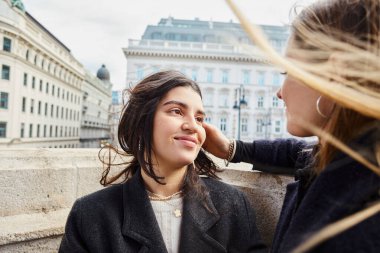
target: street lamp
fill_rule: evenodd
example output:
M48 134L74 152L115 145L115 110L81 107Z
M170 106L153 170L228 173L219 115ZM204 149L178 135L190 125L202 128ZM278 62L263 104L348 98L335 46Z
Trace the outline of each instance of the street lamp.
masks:
M233 108L234 109L238 110L238 138L236 139L240 140L241 121L241 109L247 106L248 104L245 100L245 90L243 85L241 83L240 87L235 89L235 100Z

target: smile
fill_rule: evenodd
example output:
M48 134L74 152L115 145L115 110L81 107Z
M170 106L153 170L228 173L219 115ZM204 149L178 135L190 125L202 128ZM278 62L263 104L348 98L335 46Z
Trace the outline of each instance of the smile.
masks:
M195 147L198 143L197 139L191 136L182 136L178 137L173 138L178 141L182 144L187 147Z

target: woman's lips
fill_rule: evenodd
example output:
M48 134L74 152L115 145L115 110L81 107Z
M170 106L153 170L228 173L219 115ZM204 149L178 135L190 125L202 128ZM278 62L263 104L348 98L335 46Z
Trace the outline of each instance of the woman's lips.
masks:
M174 139L178 141L183 145L187 147L192 147L190 148L196 147L196 146L198 142L196 138L189 136L181 136L179 137L175 137Z

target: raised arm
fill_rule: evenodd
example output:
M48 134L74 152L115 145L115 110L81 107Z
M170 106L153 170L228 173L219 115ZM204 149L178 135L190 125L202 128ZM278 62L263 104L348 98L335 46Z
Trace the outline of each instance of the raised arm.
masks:
M253 169L270 173L283 174L293 174L298 169L304 167L307 161L310 156L310 152L306 151L307 143L303 141L295 139L278 139L276 140L258 140L251 143L236 141L236 150L231 162L245 162L253 164ZM220 130L210 124L204 123L207 137L204 145L204 149L216 156L223 159L228 159L228 154L230 140L222 134Z

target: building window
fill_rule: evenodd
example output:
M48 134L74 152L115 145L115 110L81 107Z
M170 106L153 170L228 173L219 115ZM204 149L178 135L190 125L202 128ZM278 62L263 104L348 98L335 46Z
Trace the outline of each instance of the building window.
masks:
M246 118L242 118L241 121L241 132L243 133L247 133L248 131L248 119Z
M46 86L46 94L50 93L49 92L49 83L47 81Z
M0 108L3 109L8 109L8 93L4 92L0 92Z
M228 94L227 92L223 92L219 94L219 99L218 97L219 103L219 107L227 108L228 106Z
M59 106L57 104L56 111L56 118L60 117L59 116Z
M10 80L10 66L6 65L2 65L2 79L5 80Z
M183 75L187 75L187 71L185 67L182 67L180 71Z
M11 52L11 41L12 43L11 39L10 39L6 37L4 37L3 40L3 50L9 52Z
M6 129L7 123L5 122L0 122L0 138L6 138Z
M138 67L136 76L137 78L137 80L141 80L142 79L144 75L144 71L142 67Z
M278 108L279 104L279 98L274 96L272 102L273 109L274 108Z
M220 121L220 129L222 132L226 132L227 126L226 128L227 124L227 119L225 118L221 118Z
M29 127L29 137L32 138L33 136L33 124L30 124Z
M28 78L28 74L26 73L24 73L23 80L23 85L26 86L27 86Z
M264 124L262 119L257 119L256 124L256 132L258 133L262 133L263 131L263 126Z
M55 94L55 85L53 83L52 88L52 96L56 95Z
M41 113L41 101L38 101L38 111L37 112L39 116Z
M43 131L43 137L46 137L47 126L45 125L44 124Z
M207 72L207 81L208 83L212 83L213 81L213 70L212 69L208 69Z
M276 72L274 73L273 74L272 84L275 86L279 86L280 84L280 74Z
M54 106L55 105L51 104L51 117L53 117L54 113Z
M222 83L228 83L229 81L229 74L228 70L222 70Z
M204 106L208 106L209 107L213 106L213 102L214 94L212 91L206 90L207 91L203 93L204 95L204 100L203 98Z
M263 96L259 96L258 99L258 105L257 103L258 108L263 108L264 106L264 97Z
M30 113L32 113L33 115L34 109L34 99L31 99Z
M25 57L28 62L29 59L29 50L27 50L26 53Z
M45 103L45 107L44 114L46 117L48 114L48 103Z
M55 129L55 137L58 137L58 126L56 126Z
M26 110L26 97L23 97L22 100L22 112L25 112Z
M32 80L32 88L35 89L35 78L33 75Z
M57 96L59 99L60 93L60 88L58 86L57 91Z
M197 69L193 69L192 72L191 78L193 81L197 81L198 77L198 70Z
M206 123L211 123L212 121L211 117L206 117L205 120Z
M25 123L21 123L20 132L20 138L24 138L25 127Z
M258 84L259 85L263 86L265 83L265 72L263 71L259 71L257 72L258 78L257 80Z
M51 125L50 124L49 137L52 137L53 133L52 130L53 132L53 126Z
M243 73L243 84L249 84L250 82L250 72L248 70L244 70Z
M275 121L275 131L276 133L280 133L281 131L281 121L277 121L279 120Z
M40 137L40 124L37 124L37 137Z

